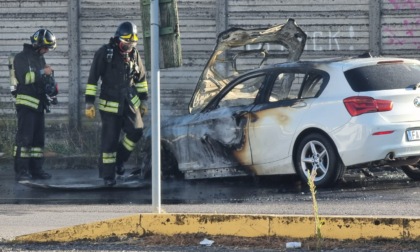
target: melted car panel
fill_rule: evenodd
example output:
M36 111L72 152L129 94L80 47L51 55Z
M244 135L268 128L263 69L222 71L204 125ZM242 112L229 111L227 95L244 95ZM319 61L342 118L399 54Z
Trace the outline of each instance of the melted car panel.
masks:
M264 87L268 81L274 82L272 72L264 70L266 66L275 63L291 62L299 60L306 42L306 34L298 27L293 19L289 19L285 24L262 29L251 29L231 28L221 33L218 37L216 46L198 82L189 106L190 114L177 117L172 117L162 122L161 129L162 157L162 171L173 169L181 171L186 179L233 176L240 176L260 173L253 159L250 141L254 137L254 133L260 130L255 127L260 116L264 112L252 111L256 106L256 101L263 98L261 94ZM292 90L294 78L289 74L284 74L279 76L282 86L277 97L270 97L270 100L276 101L282 96ZM145 173L151 168L150 161L150 139L142 142L141 148L145 157L142 168ZM278 109L273 111L273 117L282 117L285 124L285 114ZM150 130L145 132L145 138L150 138Z
M264 66L273 62L277 63L294 61L298 61L304 49L306 41L306 35L293 19L289 19L286 24L278 25L263 29L251 29L231 28L219 34L215 48L197 84L196 89L189 104L189 112L194 113L204 108L212 98L216 95L231 81L236 77L246 71Z

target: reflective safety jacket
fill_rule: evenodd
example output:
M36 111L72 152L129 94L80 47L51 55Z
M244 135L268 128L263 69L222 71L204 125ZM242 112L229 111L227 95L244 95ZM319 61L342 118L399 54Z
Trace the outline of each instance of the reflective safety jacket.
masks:
M95 54L91 66L85 93L85 99L86 103L94 103L98 88L98 82L100 78L102 82L100 87L99 104L99 110L111 113L122 114L124 106L126 102L136 109L140 106L141 100L147 100L148 96L148 86L145 72L140 55L135 47L129 54L129 60L125 60L123 54L121 54L117 46L113 43L111 38L110 43L102 46Z
M42 75L46 64L45 58L36 51L31 44L23 44L23 50L14 57L13 66L15 70L15 75L18 82L17 86L16 107L25 106L37 111L42 112L44 111L44 103L46 98L45 91L45 85L42 79Z

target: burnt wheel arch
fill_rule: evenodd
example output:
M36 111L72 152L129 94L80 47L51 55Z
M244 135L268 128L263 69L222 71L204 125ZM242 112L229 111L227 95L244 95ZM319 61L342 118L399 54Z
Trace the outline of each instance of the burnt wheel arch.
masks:
M183 174L178 168L178 162L174 155L164 143L161 143L161 179L178 178L183 178ZM142 163L142 171L145 179L151 179L152 173L152 153L151 149L146 150L148 151L143 152L143 157L141 161Z
M177 179L183 178L183 173L179 170L178 166L178 162L175 156L172 151L168 148L164 146L161 149L161 175L162 179L176 178Z

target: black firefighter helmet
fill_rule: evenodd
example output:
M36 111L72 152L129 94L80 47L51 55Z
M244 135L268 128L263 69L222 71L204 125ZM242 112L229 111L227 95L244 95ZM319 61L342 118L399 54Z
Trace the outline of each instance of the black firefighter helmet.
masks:
M132 50L137 44L138 39L137 32L137 26L131 22L122 22L118 27L114 35L114 37L116 40L121 51L126 52L128 52Z
M55 49L56 47L56 39L54 34L50 31L46 29L39 29L30 37L32 45L36 48L42 48L42 47L50 49Z

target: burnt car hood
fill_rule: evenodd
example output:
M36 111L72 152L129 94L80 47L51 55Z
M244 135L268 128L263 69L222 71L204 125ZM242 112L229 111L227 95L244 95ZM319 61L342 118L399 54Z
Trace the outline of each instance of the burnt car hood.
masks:
M189 112L194 113L200 111L208 104L210 100L222 90L229 82L242 73L250 70L262 67L267 64L298 61L304 49L307 36L293 19L289 19L285 24L272 26L267 28L257 29L253 29L231 28L219 34L215 48L200 77L195 90L189 104Z

